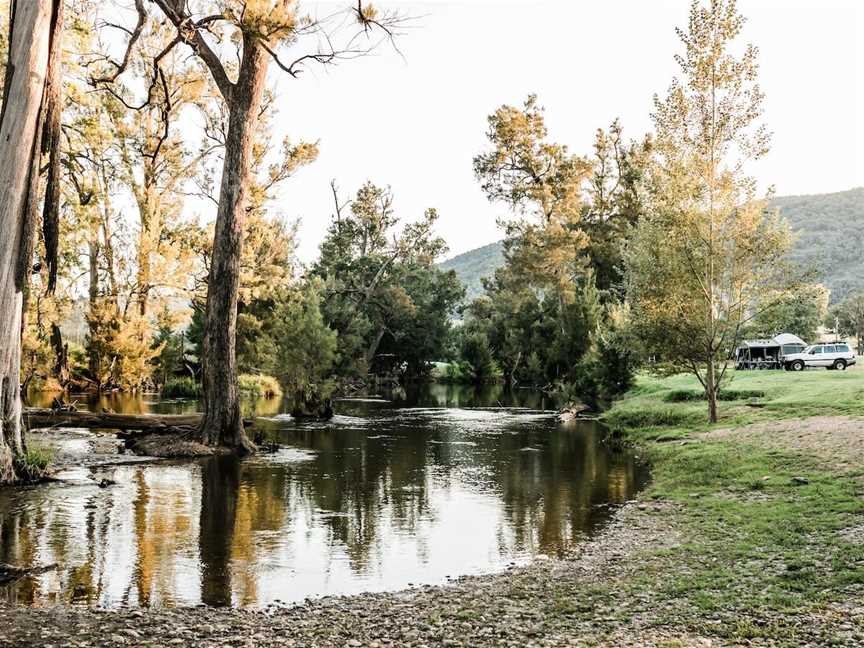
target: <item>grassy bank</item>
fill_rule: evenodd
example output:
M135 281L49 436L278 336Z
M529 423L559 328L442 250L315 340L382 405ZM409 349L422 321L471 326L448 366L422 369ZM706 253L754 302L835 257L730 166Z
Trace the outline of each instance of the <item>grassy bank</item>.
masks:
M741 398L722 401L719 408L720 424L739 425L757 421L823 415L841 415L864 416L864 370L835 371L819 370L809 370L802 372L766 371L732 371L725 391ZM613 407L606 417L610 425L632 428L685 426L689 429L705 425L707 418L707 407L704 400L673 402L675 395L684 392L698 393L702 389L696 378L690 375L679 375L667 378L660 378L644 375L639 377L635 388ZM765 396L755 396L758 392Z
M697 634L734 642L758 639L799 646L805 638L809 619L864 596L864 468L839 469L800 446L800 432L763 438L743 431L771 419L785 421L791 429L809 416L864 414L861 397L864 386L864 372L751 372L734 375L732 389L765 393L721 404L721 422L712 428L706 424L705 401L670 402L677 391L698 389L695 379L681 375L666 379L641 377L635 389L614 406L606 418L620 437L636 445L652 465L653 482L643 498L671 504L670 511L685 539L674 553L647 551L642 575L626 582L629 598L651 598L655 624L683 627ZM864 626L839 623L829 636L820 638L829 645L855 645L864 639ZM816 436L833 434L828 424ZM864 445L864 421L858 443ZM607 596L621 597L620 588Z

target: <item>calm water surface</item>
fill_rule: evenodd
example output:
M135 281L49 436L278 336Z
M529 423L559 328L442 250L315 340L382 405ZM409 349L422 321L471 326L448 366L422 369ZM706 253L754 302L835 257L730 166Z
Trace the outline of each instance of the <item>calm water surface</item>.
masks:
M1 598L24 605L87 604L106 606L214 605L255 606L300 601L307 597L403 588L412 584L441 583L458 575L492 572L542 556L563 556L602 524L612 505L626 501L646 481L646 472L629 454L612 452L603 442L603 431L593 423L557 424L551 402L532 392L433 386L388 398L337 402L337 416L327 423L294 421L274 402L250 405L266 417L261 428L283 447L276 453L243 460L223 459L68 469L60 475L67 483L0 492L0 562L21 566L59 564L59 568L0 588ZM160 402L154 397L125 396L88 404L128 412L194 412L195 403ZM98 489L92 479L116 480L116 485ZM86 447L94 437L82 435L78 444Z

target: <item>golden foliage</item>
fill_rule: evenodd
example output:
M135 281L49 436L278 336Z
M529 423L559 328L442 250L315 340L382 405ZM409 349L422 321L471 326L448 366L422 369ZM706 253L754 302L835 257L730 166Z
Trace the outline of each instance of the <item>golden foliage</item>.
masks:
M222 7L222 13L246 34L253 35L267 42L274 43L291 36L294 32L298 25L297 3L293 0L226 0L221 3Z

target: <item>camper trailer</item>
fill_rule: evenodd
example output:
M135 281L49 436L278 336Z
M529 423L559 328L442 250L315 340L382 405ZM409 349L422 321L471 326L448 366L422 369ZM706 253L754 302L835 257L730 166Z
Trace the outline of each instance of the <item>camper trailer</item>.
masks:
M740 344L735 353L736 369L742 370L751 369L782 369L781 357L799 353L808 345L796 335L788 333L782 333L770 339L745 340Z

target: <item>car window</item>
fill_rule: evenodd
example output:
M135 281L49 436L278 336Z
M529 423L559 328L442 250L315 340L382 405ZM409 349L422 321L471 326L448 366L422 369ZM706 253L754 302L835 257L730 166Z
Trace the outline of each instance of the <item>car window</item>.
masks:
M836 348L837 352L842 353L848 353L849 349L848 345L837 345Z
M836 347L833 345L829 345L824 347L824 349L823 353L836 353Z
M822 347L820 346L812 346L809 352L811 354L817 354L822 353Z

